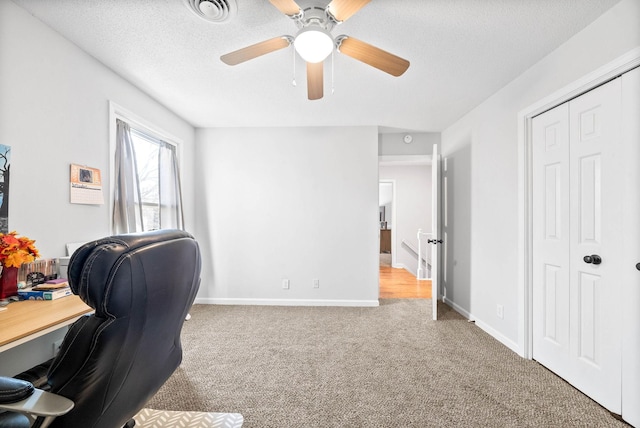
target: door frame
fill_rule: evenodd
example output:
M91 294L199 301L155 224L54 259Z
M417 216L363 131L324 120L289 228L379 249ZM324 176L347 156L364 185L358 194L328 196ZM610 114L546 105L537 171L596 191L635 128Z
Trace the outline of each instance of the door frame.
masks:
M533 342L532 279L533 236L532 191L533 178L532 157L532 120L536 116L597 87L635 68L640 66L640 47L638 47L539 101L522 110L518 114L518 271L518 341L519 355L528 359L532 359Z
M396 226L396 179L385 179L379 178L379 184L391 184L392 188L392 202L391 200L392 207L391 214L392 218L391 223L391 263L392 267L395 267L396 261L396 246L395 233L394 233Z
M442 159L438 144L434 144L432 158L432 204L431 208L432 216L432 237L433 241L432 246L431 268L432 300L432 319L437 321L438 317L437 304L440 297L440 290L442 282L442 274L447 269L441 257L444 252L442 243L444 239L442 233Z

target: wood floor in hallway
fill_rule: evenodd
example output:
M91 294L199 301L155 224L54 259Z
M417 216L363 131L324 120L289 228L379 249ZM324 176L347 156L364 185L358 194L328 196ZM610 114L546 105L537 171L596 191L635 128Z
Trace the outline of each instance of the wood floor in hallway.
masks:
M381 263L380 268L380 285L379 298L383 299L396 298L431 298L431 280L418 280L409 272L402 268L395 268Z

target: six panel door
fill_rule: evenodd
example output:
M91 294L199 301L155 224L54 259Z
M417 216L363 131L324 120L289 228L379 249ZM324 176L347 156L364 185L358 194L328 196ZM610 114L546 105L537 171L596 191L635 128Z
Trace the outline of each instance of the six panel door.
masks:
M621 356L620 311L616 310L620 297L620 287L622 224L622 205L620 160L623 155L620 140L620 79L616 79L533 119L533 236L533 357L612 412L621 413Z

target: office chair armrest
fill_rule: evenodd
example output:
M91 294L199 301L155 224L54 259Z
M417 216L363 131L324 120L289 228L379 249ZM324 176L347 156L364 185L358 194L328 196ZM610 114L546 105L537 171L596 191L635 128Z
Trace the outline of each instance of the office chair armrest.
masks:
M24 414L31 418L42 417L44 421L41 427L46 427L58 416L62 415L70 411L74 406L74 402L64 397L38 389L34 389L32 393L21 400L10 403L0 403L0 411L6 411ZM10 378L0 378L0 379L8 382L2 382L3 385L15 386L11 384ZM0 390L0 395L5 395L14 391L12 389L8 390Z

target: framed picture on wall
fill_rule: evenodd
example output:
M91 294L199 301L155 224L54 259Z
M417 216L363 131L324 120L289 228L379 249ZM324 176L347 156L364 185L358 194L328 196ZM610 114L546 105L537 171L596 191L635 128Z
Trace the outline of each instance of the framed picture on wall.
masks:
M5 234L9 232L8 222L9 202L10 169L10 153L11 149L10 146L0 144L0 233Z

